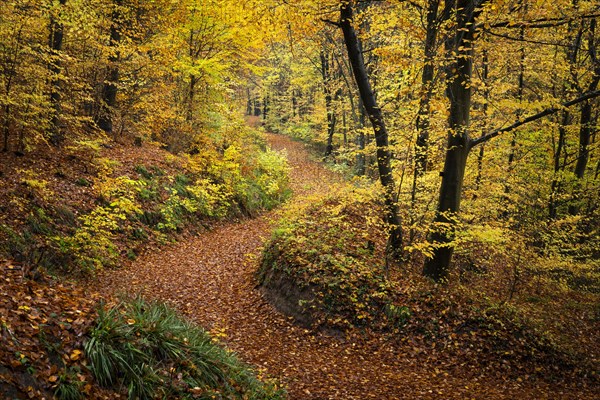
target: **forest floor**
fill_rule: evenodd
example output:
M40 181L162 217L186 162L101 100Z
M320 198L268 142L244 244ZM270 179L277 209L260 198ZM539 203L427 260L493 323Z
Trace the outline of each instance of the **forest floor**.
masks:
M205 328L247 362L255 366L263 377L274 377L286 386L291 399L535 399L558 398L562 399L593 398L598 389L578 387L578 383L555 383L539 378L527 379L511 378L499 371L486 374L457 360L440 359L440 352L429 352L426 344L395 340L391 335L357 330L345 332L322 332L304 328L276 310L265 298L257 286L256 273L263 243L270 235L280 211L275 210L257 218L221 223L207 231L156 251L148 251L124 269L106 271L92 281L94 288L107 295L123 293L165 301ZM291 168L291 183L294 195L289 206L310 200L312 195L330 191L342 179L311 158L304 145L279 135L267 135L273 149L286 150Z

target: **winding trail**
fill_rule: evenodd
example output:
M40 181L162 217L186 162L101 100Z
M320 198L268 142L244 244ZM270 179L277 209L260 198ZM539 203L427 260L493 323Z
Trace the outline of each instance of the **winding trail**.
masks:
M256 287L255 273L263 242L270 234L276 211L257 218L221 224L209 231L163 249L159 252L142 255L130 267L98 276L97 289L104 293L128 292L166 301L210 331L244 360L258 368L260 372L276 378L286 385L291 399L500 399L578 398L576 389L562 396L544 383L536 382L535 387L516 382L507 382L501 376L482 379L477 371L464 371L459 374L442 368L421 349L417 352L408 342L390 341L388 337L357 332L337 336L311 331L298 326L271 306ZM292 188L295 194L293 202L303 201L311 194L329 191L339 178L316 162L311 161L303 145L278 135L267 135L272 147L279 150L286 149L292 170Z

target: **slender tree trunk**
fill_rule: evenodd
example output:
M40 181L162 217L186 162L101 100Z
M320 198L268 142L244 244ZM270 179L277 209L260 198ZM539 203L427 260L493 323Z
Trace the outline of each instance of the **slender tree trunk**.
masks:
M483 50L482 73L482 81L484 85L483 97L484 97L483 111L484 125L487 124L488 111L489 107L489 102L490 90L488 85L489 71L489 61L487 48ZM482 174L483 166L483 160L485 152L485 146L486 145L482 144L479 150L477 157L477 173L475 181L475 193L474 198L476 197L481 185Z
M191 75L190 77L190 81L188 89L188 103L186 119L190 123L193 119L194 112L194 107L196 86L198 79L195 75Z
M268 116L269 110L269 96L270 95L266 94L263 100L263 120L266 122Z
M434 65L434 61L437 45L438 21L438 14L439 0L429 0L428 3L426 19L426 36L424 46L425 62L422 73L419 110L416 123L418 134L415 147L415 166L413 182L413 187L415 187L417 178L421 176L427 169L427 157L430 123L430 103L433 92L433 81L435 70Z
M253 109L252 99L250 91L250 90L249 86L246 91L247 96L246 115L251 117Z
M589 100L582 103L581 112L579 137L578 154L576 164L574 169L574 173L577 179L581 181L584 178L589 158L589 148L594 124L595 126L592 110L592 102ZM595 91L600 83L600 61L597 56L596 49L595 37L596 19L591 19L590 24L588 42L588 53L591 60L594 65L594 74L592 80L587 89L588 92ZM579 207L576 203L569 206L569 213L575 216L579 211ZM577 200L578 194L575 194L575 200Z
M429 136L430 122L430 103L433 92L433 80L435 71L434 62L437 47L438 19L438 14L439 0L428 0L426 19L426 35L424 46L425 61L422 73L419 108L416 121L417 137L414 150L414 168L412 180L411 197L410 229L409 238L411 243L415 236L414 227L414 221L418 181L421 176L426 172L428 161Z
M446 53L451 61L447 68L447 80L446 95L450 104L448 123L450 130L448 134L448 142L437 209L434 221L436 226L429 240L436 246L432 257L426 260L422 274L440 282L447 278L450 263L454 249L452 244L457 214L460 208L461 195L467 159L470 149L470 140L468 131L471 105L471 94L470 81L472 74L472 50L474 33L475 5L473 1L467 0L455 0L456 24L454 34L446 40Z
M61 80L60 76L62 69L61 62L59 58L62 48L64 32L64 27L60 19L60 14L67 0L59 0L59 11L51 16L50 25L49 44L51 59L49 66L49 70L51 74L51 84L50 101L52 108L52 112L50 124L50 142L56 146L60 145L63 140L63 133L60 125L61 103Z
M112 50L108 60L107 77L103 86L100 112L97 121L98 126L107 133L112 134L113 130L113 115L117 97L119 76L119 53L116 49L121 40L120 25L122 0L115 0L113 4L114 10L112 14L112 21L110 29L110 46Z
M4 91L7 98L9 97L12 90L13 79L16 77L17 73L16 69L20 52L22 29L23 31L23 26L21 26L17 33L17 36L15 41L16 45L11 58L7 61L8 67L6 73L5 71L6 77ZM2 152L8 152L9 148L10 126L10 118L11 108L10 103L7 102L4 107L3 124L3 147Z
M519 108L517 111L517 116L519 119L523 112L522 108L524 85L525 56L525 50L524 45L521 45L520 52L518 83L517 98L519 102ZM512 135L510 146L510 150L508 158L508 171L510 175L516 155L517 145L517 132L515 131ZM524 41L525 31L524 27L520 27L519 38L522 43ZM504 189L504 193L507 194L511 191L508 182L505 182ZM508 196L504 196L504 200L508 202Z
M321 66L321 70L323 82L323 89L325 96L327 119L327 144L324 156L326 157L332 154L333 150L333 137L335 126L335 115L333 110L331 89L330 86L331 80L330 65L329 58L322 50L320 54Z
M578 155L576 164L574 170L574 174L579 181L583 180L586 170L589 158L589 148L593 123L592 112L592 106L590 101L586 101L583 105L581 110L580 125L579 138ZM569 205L569 214L574 215L579 214L579 206L573 203ZM573 200L577 201L579 195L576 193L580 191L577 187L576 192Z
M551 190L549 202L549 218L554 220L557 216L557 203L556 198L560 190L560 185L561 181L558 173L563 170L565 163L561 164L561 159L563 151L565 147L566 133L566 128L570 120L570 115L568 111L564 111L561 120L558 130L559 134L553 159L554 171L554 176L551 185Z
M9 145L10 129L10 121L9 117L11 110L10 105L6 104L4 107L3 130L3 147L2 152L8 152Z
M297 113L297 104L296 91L294 90L292 90L292 99L291 97L292 105L292 113L293 117L296 117Z
M402 251L402 236L399 212L396 196L394 179L392 174L391 157L389 149L388 134L381 110L377 103L376 98L371 86L357 36L353 26L353 2L349 1L342 4L340 8L340 25L343 33L348 55L363 104L373 127L377 148L377 162L380 181L385 190L386 221L391 227L389 242L394 258L400 259Z
M364 176L366 173L367 161L365 152L366 146L366 139L365 134L363 129L366 124L366 114L362 100L359 95L358 104L358 119L360 128L357 139L357 143L359 151L356 158L357 165L356 172L357 176Z

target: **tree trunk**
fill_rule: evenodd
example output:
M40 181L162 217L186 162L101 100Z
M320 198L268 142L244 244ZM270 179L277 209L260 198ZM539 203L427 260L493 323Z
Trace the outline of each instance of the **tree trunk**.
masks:
M187 121L190 122L193 120L193 115L195 96L195 89L198 79L195 75L191 75L190 77L190 81L188 89L188 106L186 118Z
M51 84L50 101L52 108L52 112L50 124L50 142L57 147L63 140L63 133L60 125L61 103L61 89L60 84L61 80L60 76L62 69L61 62L59 58L62 48L64 32L64 27L60 20L60 13L67 0L59 0L59 11L51 16L50 25L49 44L51 59L49 65L49 69L51 76Z
M456 223L455 219L460 207L461 194L467 158L470 150L470 140L468 131L471 105L471 96L470 81L472 74L472 50L474 31L474 13L475 5L473 1L465 0L455 0L456 24L454 34L446 40L446 52L451 62L446 69L447 79L446 95L450 104L448 124L450 129L448 136L448 143L437 208L434 223L437 225L429 240L435 245L433 256L425 262L423 274L437 281L441 281L447 278L450 263L453 252L452 242Z
M484 126L486 126L488 119L489 100L490 94L490 90L488 85L489 71L489 61L487 48L483 50L482 71L482 81L484 85L484 90L483 95L484 99L483 110ZM481 184L483 165L483 160L485 152L485 146L486 145L482 144L479 150L477 157L477 173L475 181L475 191L474 198L476 198Z
M269 110L269 98L268 94L264 96L263 103L263 120L266 122L268 116Z
M353 15L352 2L348 1L342 4L340 8L340 25L343 33L348 55L363 104L373 127L377 149L377 162L380 181L385 190L386 222L391 226L389 241L391 251L394 258L400 259L402 251L402 236L399 211L396 199L394 178L392 174L391 157L389 149L388 134L381 111L377 103L376 98L371 86L357 36L353 26Z
M292 90L292 99L291 97L292 105L292 116L295 117L297 116L297 101L296 94L295 90Z
M248 86L246 93L247 91L247 97L246 114L247 116L251 116L252 115L253 107L252 98L251 96L250 89Z
M335 115L333 110L331 89L330 86L331 79L329 58L322 50L320 54L321 66L321 70L323 82L323 89L325 96L327 119L327 144L324 156L326 157L332 154L333 150L333 137L335 126Z
M101 104L100 111L97 121L98 127L110 135L113 131L113 111L116 106L116 101L118 89L119 73L119 53L116 49L121 40L120 25L121 13L120 8L122 4L122 0L115 0L113 5L114 9L112 16L112 22L110 30L110 40L109 44L112 49L111 53L108 59L107 78L103 85Z
M554 166L554 176L551 185L551 190L549 202L549 218L554 220L557 216L557 206L556 197L560 190L560 183L559 172L564 169L564 164L561 164L561 157L565 146L566 134L566 128L570 120L570 115L568 111L564 111L558 130L559 132L558 142L557 142L553 160Z
M517 98L519 102L519 108L517 111L517 116L519 119L523 112L522 108L521 108L523 100L524 84L525 58L525 49L522 43L520 50L520 59L519 66L518 85ZM513 133L510 145L510 150L508 158L508 175L510 176L516 154L517 146L517 131L513 132ZM525 35L525 28L521 26L519 34L519 40L523 43ZM504 189L504 193L506 194L510 193L510 187L507 181L505 182ZM508 203L508 196L504 196L504 200ZM503 214L507 214L506 210Z
M589 100L582 103L581 112L579 137L578 154L576 164L574 169L574 173L578 180L582 180L584 177L589 158L589 149L594 123L592 109L592 102ZM588 53L594 66L594 74L592 80L587 89L588 92L595 91L600 83L600 61L597 57L596 48L595 37L596 19L591 19L590 24L588 43ZM569 214L574 215L579 212L579 207L576 203L569 206ZM578 194L576 192L574 200L577 201Z
M415 147L415 167L413 181L413 187L415 187L417 178L421 176L427 169L427 157L430 123L430 103L433 92L434 65L434 61L437 45L438 21L438 14L439 0L429 0L428 3L426 19L426 36L424 46L425 62L422 73L422 79L419 109L416 123L418 134Z

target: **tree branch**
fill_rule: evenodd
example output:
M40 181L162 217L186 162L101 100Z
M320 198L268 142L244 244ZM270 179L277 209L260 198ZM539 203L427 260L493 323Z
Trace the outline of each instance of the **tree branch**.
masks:
M504 21L492 24L491 24L485 28L519 28L523 27L530 28L542 28L553 27L563 25L576 20L581 19L586 19L599 17L600 13L593 13L591 14L587 14L575 16L568 18L542 18L525 21ZM479 29L484 24L480 24Z
M338 28L341 28L341 24L338 22L333 21L328 19L323 19L322 17L321 21L334 26Z
M525 124L555 113L563 109L593 98L600 96L600 90L596 90L585 94L582 96L564 103L559 106L548 108L536 114L530 116L522 120L519 120L508 126L503 128L498 128L476 139L471 139L469 142L469 148L472 148L489 140L498 136L503 133L511 131Z

